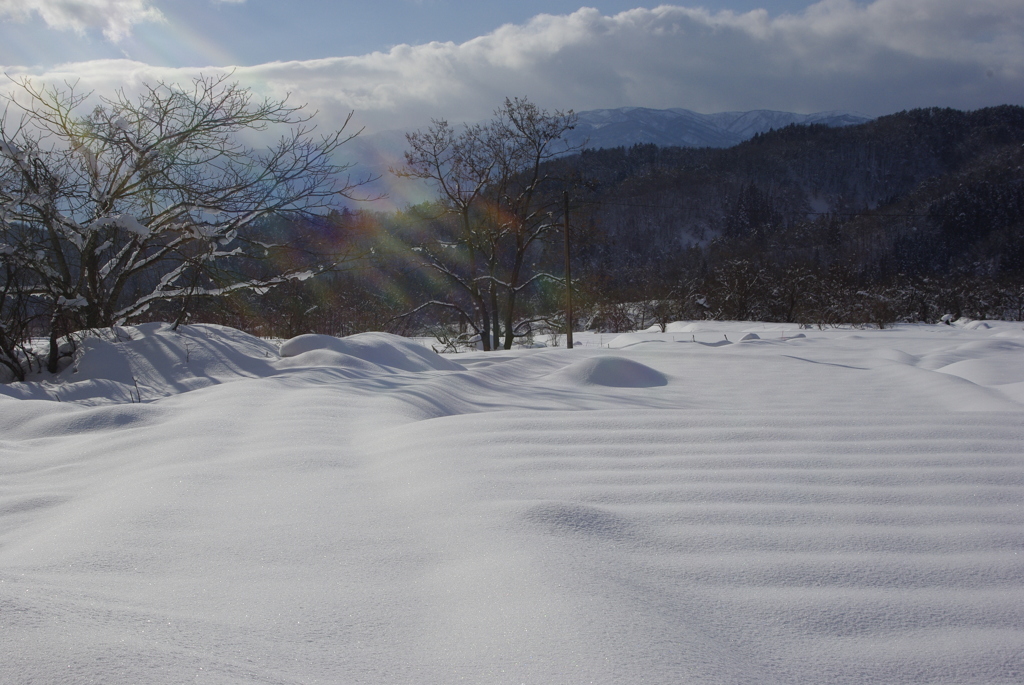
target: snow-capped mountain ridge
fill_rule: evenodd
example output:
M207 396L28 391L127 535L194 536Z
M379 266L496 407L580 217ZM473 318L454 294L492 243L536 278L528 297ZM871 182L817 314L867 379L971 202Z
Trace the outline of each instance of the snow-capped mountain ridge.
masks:
M757 134L794 124L823 124L829 126L846 126L869 122L870 117L843 111L832 111L803 114L770 110L735 111L704 114L681 108L675 108L662 110L637 107L580 111L578 127L567 137L575 146L586 141L586 147L605 148L651 143L662 146L703 147L730 147L749 139Z

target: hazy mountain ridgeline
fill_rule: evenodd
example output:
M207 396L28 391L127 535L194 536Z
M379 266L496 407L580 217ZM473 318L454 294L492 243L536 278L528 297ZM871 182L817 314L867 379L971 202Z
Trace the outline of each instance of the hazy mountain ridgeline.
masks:
M802 125L819 124L838 127L870 122L869 117L846 112L823 112L804 114L766 110L704 114L680 108L663 110L635 107L595 110L579 112L577 126L565 138L570 144L595 149L621 147L650 143L663 147L731 147L749 139L755 135L794 124Z
M725 148L741 143L760 133L794 124L820 124L828 126L847 126L871 121L868 117L846 112L822 112L807 114L766 110L704 114L680 108L664 110L636 107L579 111L576 127L565 135L563 149L629 147L636 144L654 144L660 147L672 146ZM377 205L397 208L426 201L434 196L433 189L419 180L396 177L390 170L402 167L407 147L406 130L387 130L369 134L361 134L347 144L340 154L344 162L354 164L361 172L378 177L364 188L364 196L383 195L387 198ZM350 203L352 209L360 208L361 203Z

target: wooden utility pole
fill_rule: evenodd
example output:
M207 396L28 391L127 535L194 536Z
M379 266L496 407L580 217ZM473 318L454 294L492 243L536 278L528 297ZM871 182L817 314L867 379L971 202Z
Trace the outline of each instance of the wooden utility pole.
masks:
M564 191L563 197L564 201L564 216L565 264L564 269L565 275L566 297L566 321L567 323L566 346L569 350L573 348L573 318L572 295L571 273L570 260L570 233L569 210L569 196L568 191Z

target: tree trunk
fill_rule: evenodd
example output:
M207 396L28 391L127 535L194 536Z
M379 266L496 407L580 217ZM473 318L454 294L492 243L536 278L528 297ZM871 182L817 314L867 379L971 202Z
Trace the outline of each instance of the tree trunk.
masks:
M491 351L490 315L483 303L482 297L479 297L476 306L482 325L480 334L482 345L484 351Z
M516 290L510 290L508 295L507 304L507 309L505 313L505 334L504 349L511 350L514 340L514 315L516 294Z
M491 312L493 318L492 327L492 332L493 338L492 349L496 350L500 348L500 338L501 334L500 327L500 314L498 304L498 298L496 290L492 283L490 288Z
M56 321L51 326L49 338L49 348L47 360L47 370L52 374L58 372L59 347L57 342L58 338L56 327Z

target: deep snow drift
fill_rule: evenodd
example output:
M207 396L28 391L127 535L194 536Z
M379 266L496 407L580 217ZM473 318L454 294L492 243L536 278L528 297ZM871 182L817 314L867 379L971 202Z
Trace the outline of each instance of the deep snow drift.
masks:
M1024 331L1019 323L896 327L890 330L803 330L771 324L700 322L620 336L579 334L580 347L439 356L420 343L377 333L342 339L305 335L278 345L215 326L122 328L86 342L76 361L51 381L0 386L0 683L452 683L1020 683L1024 677Z

